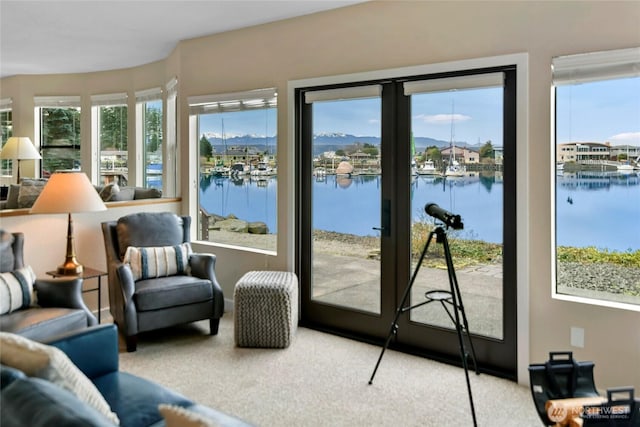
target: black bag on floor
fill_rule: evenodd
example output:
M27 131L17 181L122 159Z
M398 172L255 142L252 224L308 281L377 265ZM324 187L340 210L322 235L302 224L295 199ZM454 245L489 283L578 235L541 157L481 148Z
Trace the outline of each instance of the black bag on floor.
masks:
M607 390L607 402L599 405L588 405L583 408L582 418L583 420L583 427L640 427L640 401L634 399L634 387L621 387L619 388L612 388Z
M555 424L548 417L544 406L548 400L578 397L590 397L599 395L595 386L593 376L594 363L590 361L575 361L571 351L566 352L550 352L548 361L542 364L533 364L529 365L530 384L532 395L538 414L545 425Z

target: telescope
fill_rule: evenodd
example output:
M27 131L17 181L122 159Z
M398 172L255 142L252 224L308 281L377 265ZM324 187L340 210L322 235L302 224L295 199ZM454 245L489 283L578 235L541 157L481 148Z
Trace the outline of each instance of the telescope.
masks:
M436 203L429 203L425 205L425 210L427 214L443 222L446 226L451 228L455 230L463 229L463 224L460 215L455 215L438 206Z

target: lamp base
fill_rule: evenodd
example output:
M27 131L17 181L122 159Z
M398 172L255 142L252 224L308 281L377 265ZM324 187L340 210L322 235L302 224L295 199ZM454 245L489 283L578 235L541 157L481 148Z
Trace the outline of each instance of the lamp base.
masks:
M57 268L58 275L67 275L76 276L82 274L83 270L83 266L77 261L75 254L73 234L73 223L71 214L69 212L68 217L67 242L65 259L64 263Z
M64 264L60 265L57 269L57 273L60 275L71 276L76 276L82 274L83 270L83 266L74 259L70 260L66 260Z

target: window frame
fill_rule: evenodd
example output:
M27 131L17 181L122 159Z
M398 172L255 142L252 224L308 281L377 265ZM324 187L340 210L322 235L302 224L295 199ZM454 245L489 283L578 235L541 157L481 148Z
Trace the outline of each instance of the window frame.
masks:
M556 128L557 124L556 115L556 107L557 103L556 88L561 85L567 85L617 79L627 77L640 76L640 47L635 48L622 49L561 56L552 58L551 67L552 82L550 88L550 170L552 175L550 187L551 241L551 294L552 299L640 312L640 304L620 302L557 292L557 229L556 212L557 208L556 197L556 165L557 155ZM576 147L574 154L579 154Z
M278 90L274 87L243 91L191 96L186 99L189 109L189 181L196 183L190 192L189 207L190 216L197 219L192 224L196 241L200 244L225 247L247 252L251 252L276 256L280 238L278 231L279 217L279 209L280 180L278 180L278 186L276 190L276 224L274 232L276 236L276 249L272 250L226 243L219 243L206 240L200 240L199 233L201 215L199 191L198 185L200 173L199 146L200 115L263 109L275 109L276 119L276 141L278 141L277 124L280 113L278 106ZM276 144L276 162L280 164L281 153L280 146ZM280 168L275 176L280 177ZM256 102L261 99L262 105Z

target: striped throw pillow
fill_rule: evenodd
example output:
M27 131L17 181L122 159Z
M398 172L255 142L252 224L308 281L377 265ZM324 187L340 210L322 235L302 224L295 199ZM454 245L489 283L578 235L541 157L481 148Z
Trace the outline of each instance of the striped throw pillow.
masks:
M182 243L184 244L174 246L154 247L135 247L131 246L127 248L123 262L129 264L135 280L146 279L188 273L188 262L191 251L190 243Z
M34 285L36 278L35 274L29 265L17 270L0 274L0 314L6 314L24 308L35 305L36 301L36 297L33 285Z

